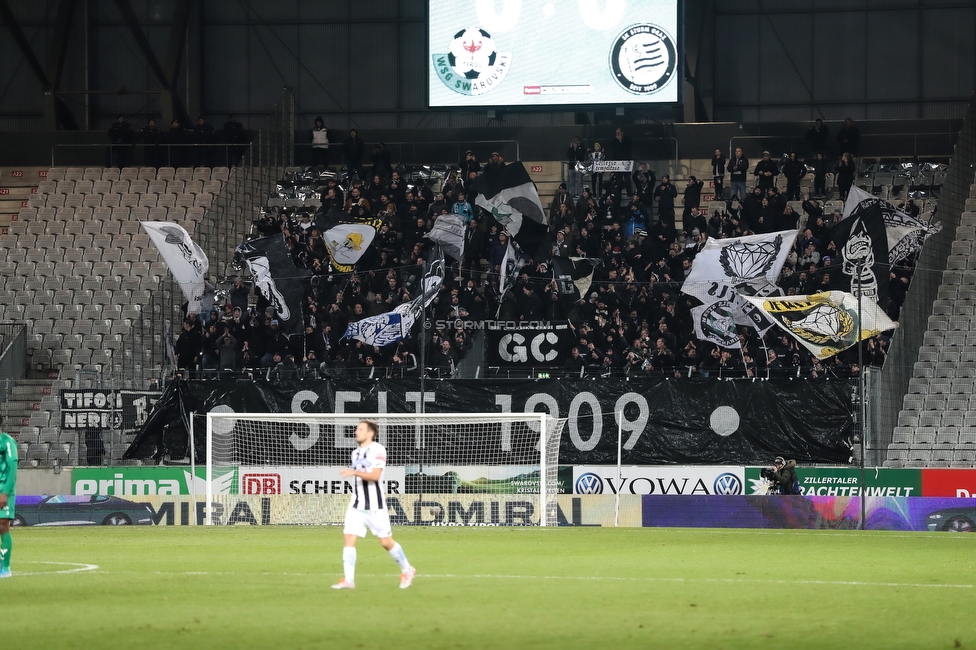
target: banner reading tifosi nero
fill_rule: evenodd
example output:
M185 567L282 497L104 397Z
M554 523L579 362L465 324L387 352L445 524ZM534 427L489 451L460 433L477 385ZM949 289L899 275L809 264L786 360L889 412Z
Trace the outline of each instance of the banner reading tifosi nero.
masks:
M188 413L206 413L219 406L224 412L417 413L422 397L429 413L483 412L486 425L470 440L430 440L425 448L403 444L402 448L416 450L417 458L390 459L390 464L437 463L435 444L453 444L452 458L468 464L483 464L486 458L506 458L509 464L534 463L532 458L510 458L517 447L509 429L491 424L491 413L545 411L568 419L560 444L560 463L602 465L617 463L617 425L614 415L622 410L622 460L625 465L683 464L765 465L778 454L805 463L847 463L852 429L851 385L843 381L729 381L663 380L631 381L612 379L599 381L577 380L541 380L507 381L469 380L428 382L426 393L421 396L419 380L252 382L218 381L178 381L170 385L125 455L130 459L157 459L165 455L182 458L186 456ZM319 464L346 465L352 442L338 436L321 436L296 455L287 428L277 427L274 439L262 438L260 449L240 449L241 457L261 458L261 464ZM205 418L196 418L196 458L204 460ZM388 449L401 447L390 440Z

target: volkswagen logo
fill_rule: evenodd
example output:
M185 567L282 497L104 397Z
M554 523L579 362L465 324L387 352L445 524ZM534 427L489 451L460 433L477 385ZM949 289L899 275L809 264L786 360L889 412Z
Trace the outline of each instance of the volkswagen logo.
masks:
M599 475L590 472L580 475L575 482L575 494L585 494L589 495L602 494L603 490L603 479Z
M717 495L737 495L742 494L742 482L735 474L729 473L722 473L715 480L713 488L713 493Z

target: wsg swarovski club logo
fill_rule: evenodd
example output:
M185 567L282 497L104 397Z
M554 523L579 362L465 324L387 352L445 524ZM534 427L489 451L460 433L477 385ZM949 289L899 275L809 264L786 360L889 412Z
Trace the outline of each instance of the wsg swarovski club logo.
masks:
M575 494L581 494L594 495L603 493L603 479L598 475L591 472L582 474L576 479L575 486Z

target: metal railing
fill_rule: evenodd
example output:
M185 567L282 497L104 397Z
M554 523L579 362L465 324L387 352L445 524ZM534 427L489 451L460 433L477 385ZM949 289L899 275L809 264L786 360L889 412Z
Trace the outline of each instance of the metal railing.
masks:
M13 322L0 323L0 402L6 404L12 391L13 384L26 376L27 364L27 329L25 323Z
M248 143L186 144L134 144L124 145L102 144L61 143L52 146L51 165L65 167L103 166L120 168L134 166L159 167L231 167L239 164L248 147Z
M956 141L957 133L931 133L911 132L909 133L861 134L858 149L858 157L904 157L909 155L917 157L944 157ZM728 148L729 160L733 157L734 149L738 146L742 147L746 158L756 158L764 150L770 151L772 159L778 159L784 154L796 152L800 158L812 154L812 147L804 135L787 136L773 135L743 135L730 138ZM837 150L838 146L831 142L827 150L839 157L842 151Z
M521 160L520 145L516 140L475 140L473 141L423 141L383 142L391 158L397 164L411 165L456 164L464 160L464 154L469 148L478 153L482 163L486 162L490 152L497 151L508 161ZM312 165L312 143L300 143L295 146L297 150L296 164L303 166ZM341 154L342 142L331 142L329 150L329 165L346 167ZM363 168L372 167L372 160L368 150L363 162Z

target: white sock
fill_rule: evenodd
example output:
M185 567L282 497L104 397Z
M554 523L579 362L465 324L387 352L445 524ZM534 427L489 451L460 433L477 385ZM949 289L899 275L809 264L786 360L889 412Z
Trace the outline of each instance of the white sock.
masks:
M392 549L388 550L390 555L398 564L402 572L405 572L410 569L410 565L400 544L399 543L395 543Z
M355 547L343 547L343 559L344 577L346 582L354 584L355 578L355 568L357 556L357 551Z

